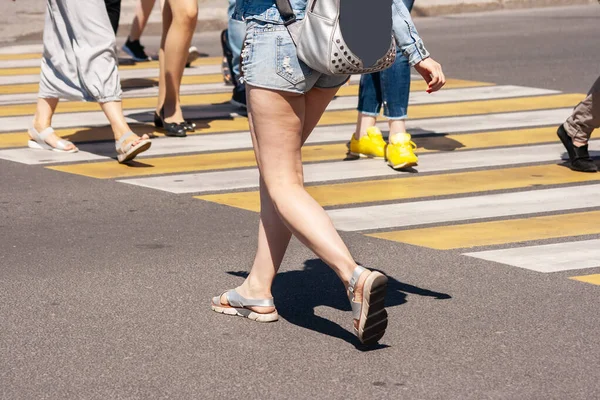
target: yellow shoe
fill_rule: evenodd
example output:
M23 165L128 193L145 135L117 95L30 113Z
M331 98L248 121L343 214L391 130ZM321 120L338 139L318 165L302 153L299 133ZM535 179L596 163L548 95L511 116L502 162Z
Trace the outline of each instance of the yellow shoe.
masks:
M350 154L358 157L377 158L385 158L385 153L386 143L383 138L380 130L376 127L367 128L367 135L357 140L353 134L350 143Z
M409 167L416 166L418 162L418 158L415 154L414 151L417 147L415 143L411 140L411 135L407 133L398 133L390 137L390 143L386 149L386 156L388 165L395 169L407 168Z

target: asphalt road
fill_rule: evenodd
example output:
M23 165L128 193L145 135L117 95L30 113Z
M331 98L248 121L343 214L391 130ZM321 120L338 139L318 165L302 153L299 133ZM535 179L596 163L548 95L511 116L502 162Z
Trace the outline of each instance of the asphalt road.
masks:
M570 271L544 274L463 256L460 251L440 251L347 233L341 234L358 261L388 273L392 281L387 301L391 324L380 347L364 351L350 333L351 319L343 288L332 272L296 241L292 242L273 291L282 320L264 325L218 315L209 310L210 297L239 284L252 260L257 228L257 214L169 193L0 160L0 399L153 399L163 398L238 399L591 399L600 398L599 286L569 280ZM432 53L450 77L584 93L600 72L600 7L573 7L419 19L416 24ZM220 51L212 34L197 35L197 45L211 55ZM158 39L147 38L149 49Z

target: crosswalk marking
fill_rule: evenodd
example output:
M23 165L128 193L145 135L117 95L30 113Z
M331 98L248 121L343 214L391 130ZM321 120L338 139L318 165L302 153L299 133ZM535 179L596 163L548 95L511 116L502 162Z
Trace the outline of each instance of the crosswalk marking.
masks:
M125 70L118 72L122 81L132 79L153 79L157 77L159 72L158 68L147 68L149 69L135 70ZM39 83L40 76L39 72L34 74L20 75L0 75L0 85L8 85L32 83ZM213 74L219 74L221 71L221 67L217 65L202 65L191 68L187 68L184 72L184 81L186 76L193 76Z
M574 240L584 235L600 235L600 174L579 174L559 164L567 156L556 136L557 125L566 119L584 94L564 94L553 90L456 79L450 79L444 91L430 95L423 92L426 86L420 79L412 83L407 127L418 146L420 160L416 175L393 171L380 160L347 161L347 143L354 130L359 76L354 76L348 86L342 87L302 151L308 192L324 206L338 229L359 232L377 238L443 250L474 248L482 246L499 247L490 251L471 252L467 255L544 272L564 269L564 265L550 260L545 267L536 264L535 253L547 251L540 246L524 247L527 242L570 238L568 246L552 247L549 252L569 260L573 268L600 267L579 262L576 249L598 247L595 239L586 245ZM258 212L258 175L246 118L228 103L232 88L223 83L219 58L202 59L186 70L182 82L182 100L186 117L197 122L198 130L185 139L167 138L152 126L157 90L157 62L152 62L120 67L124 97L124 114L135 132L156 135L152 148L129 166L116 164L113 136L105 117L96 104L62 102L52 122L57 134L78 144L81 151L75 155L26 149L27 136L25 128L30 124L37 97L41 46L0 49L0 159L35 165L43 165L52 170L102 179L115 179L123 183L179 194L189 193L200 199ZM592 156L600 149L600 141L591 141ZM571 279L594 282L594 274ZM377 124L385 133L388 125L382 120Z
M494 250L481 252L467 253L465 255L485 260L545 273L597 267L600 267L600 239L581 241L536 246L522 247L510 249Z
M423 173L448 171L496 166L502 166L553 161L560 159L561 151L560 145L554 144L518 148L505 148L452 153L439 153L425 154L420 157L419 171ZM319 182L323 183L343 180L382 177L397 176L397 172L389 168L380 160L361 160L361 162L348 162L342 161L326 162L305 165L304 170L306 184ZM176 178L190 190L190 186L194 185L193 192L198 193L217 190L227 191L258 188L258 171L253 168L232 170L204 172L191 176L181 175ZM145 180L144 184L153 181L154 187L169 191L174 190L172 177L158 177L152 180ZM85 166L72 167L68 166L48 167L52 169L79 174L83 171L89 172ZM225 193L217 196L220 203L230 204L228 196L238 197L238 193ZM137 176L152 175L151 168L135 169ZM600 148L600 140L592 143L594 148ZM136 185L139 181L128 181Z
M450 89L429 95L425 92L414 92L410 99L410 105L425 104L433 104L449 102L482 100L545 95L559 93L558 91L508 85L492 87L479 87L455 89ZM222 80L214 83L208 82L199 84L181 85L181 95L216 93L231 93L232 87L224 84ZM22 89L16 89L10 86L12 93L0 94L0 105L29 103L37 101L37 92L23 93ZM134 98L158 95L158 86L131 88L123 92L123 98ZM329 105L328 110L356 109L356 100L352 97L339 97ZM17 86L37 86L30 84ZM5 93L4 86L0 93ZM211 77L216 75L207 75Z
M368 236L442 250L516 243L537 240L561 238L584 235L600 234L600 211L585 212L517 219L444 226L369 234Z
M591 284L600 286L600 274L591 274L593 275L589 275L572 277L569 279L576 280L582 282L589 283Z
M228 102L231 98L231 93L212 93L207 94L181 95L180 102L182 106L195 106L216 104ZM531 104L528 109L551 108L558 108L577 104L581 99L581 95L553 95L533 99L536 104ZM446 115L460 115L479 114L491 112L496 103L489 103L495 101L502 102L502 100L492 100L488 102L465 102L460 104L464 106L462 113L454 114L460 107L446 104L442 107L449 107ZM57 109L56 115L71 112L97 111L99 107L96 103L64 101ZM0 116L34 115L36 104L4 105L0 106ZM137 109L152 108L156 106L156 96L151 97L127 98L122 99L123 109ZM338 91L339 96L356 95L358 88L354 86L347 86ZM506 101L497 105L503 111L513 111L518 105L510 106ZM436 115L430 110L425 110L420 113L427 115ZM419 110L415 110L415 118L421 118ZM414 86L424 86L424 82ZM518 103L522 98L513 100ZM481 105L478 103L486 103Z
M239 160L238 151L244 149L251 149L252 143L248 133L226 133L217 135L194 136L183 141L179 139L168 139L156 141L151 149L140 157L148 165L152 165L151 175L159 174L235 168L254 166L254 157L250 157L250 163L237 164L229 160ZM541 143L554 141L556 137L554 128L539 128L527 130L488 132L469 134L413 137L420 149L420 154L454 150L458 151L510 145ZM347 144L322 144L332 142L339 142L349 139L349 132L326 130L319 126L310 138L304 151L312 151L312 145L321 144L316 151L321 153L319 161L345 160L347 153ZM107 161L106 162L83 165L71 164L65 171L102 179L130 177L148 173L141 170ZM40 164L70 162L70 158L60 154L49 155L45 152L35 152L28 149L15 149L0 151L0 158L28 164ZM90 160L99 160L98 155L106 158L115 156L112 142L80 144L80 154L90 154ZM218 156L213 159L210 154L200 154L185 156L181 154L190 153L219 151ZM304 162L316 161L305 154L304 154ZM156 159L156 156L172 155L171 157ZM175 192L180 193L180 188L174 188ZM238 150L232 152L221 152L228 150ZM208 160L215 160L211 164ZM188 189L193 191L191 185Z
M39 60L41 57L41 53L25 53L21 54L0 54L0 60L24 60L35 59Z
M560 122L565 120L571 112L571 107L561 109L545 110L457 117L432 118L424 120L407 120L407 129L414 135L438 133L444 134L507 129L517 126L522 128L551 125L555 128ZM80 113L76 119L59 114L53 118L53 124L56 128L56 135L77 142L89 142L104 141L113 139L112 131L106 125L106 120L103 115L95 113ZM0 118L0 132L7 132L0 135L0 148L15 147L21 147L25 145L27 138L26 131L14 132L28 126L31 122L31 116L26 117ZM229 119L217 119L209 121L201 121L196 119L199 129L189 136L236 132L248 132L247 119L238 117L229 117ZM139 134L145 133L163 136L162 132L148 125L140 125L138 121L150 122L153 115L149 112L145 114L126 118L132 125L132 129ZM327 131L338 132L343 132L344 138L337 140L347 140L355 128L354 121L344 124L325 126L321 124L311 136L318 136ZM383 130L387 130L387 124L382 122L377 125ZM207 111L190 112L193 117ZM222 113L229 115L231 108L227 107ZM218 115L219 108L215 107L213 113ZM82 126L81 121L85 121L86 126Z
M330 210L328 212L336 227L343 231L370 231L374 230L473 220L504 217L581 209L590 207L600 207L600 184L589 185L496 194L489 194L457 198L358 207Z
M374 202L395 201L419 198L513 189L520 189L541 186L600 181L597 175L581 175L557 165L540 165L542 166L523 167L434 175L419 177L405 177L379 180L361 181L313 186L307 187L307 191L323 206L336 206L364 204ZM123 182L176 193L198 193L207 186L206 174L192 174L129 180ZM214 194L199 196L200 199L230 206L258 212L260 208L259 191ZM239 187L247 183L237 181Z
M6 60L0 61L0 76L13 75L40 74L40 69L41 59L33 60L26 59L24 60ZM125 71L146 69L159 67L158 61L147 61L149 62L130 64L123 64L119 65L119 71ZM220 63L221 58L213 57L201 57L192 63L193 67L207 65L213 66Z

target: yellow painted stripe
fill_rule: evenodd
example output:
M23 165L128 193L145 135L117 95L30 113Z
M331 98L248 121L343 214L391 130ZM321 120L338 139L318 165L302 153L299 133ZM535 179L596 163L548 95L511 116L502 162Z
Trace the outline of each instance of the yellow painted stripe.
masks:
M0 68L0 76L29 75L40 73L40 67L23 67L19 68ZM158 61L150 61L148 62L136 63L131 65L123 64L119 66L119 70L135 70L155 68L159 68L159 64ZM221 65L221 57L207 57L205 58L200 58L193 62L191 66Z
M227 102L231 99L231 93L217 93L213 94L184 95L180 97L182 106L206 105L217 104ZM99 111L98 104L86 102L61 102L56 113ZM0 106L0 116L34 115L36 103L28 103L30 104L8 105ZM123 109L151 108L156 106L156 96L151 97L147 97L123 99ZM565 102L572 106L581 100L582 95L561 95L569 97L564 99L549 99L541 102L539 108L552 108L563 107ZM342 87L337 95L341 96L354 96L358 94L358 85ZM411 91L424 90L427 85L423 82L416 82L411 87ZM347 118L356 119L356 111L346 111L344 117ZM447 107L453 104L457 104L469 106L470 103L481 103L483 102L466 102L464 103L447 103ZM456 84L460 87L464 87L465 81L457 81ZM492 104L488 104L485 112L491 112ZM522 101L515 104L513 108L526 103ZM335 118L331 123L338 123L339 118ZM478 107L474 104L470 104L471 109ZM453 111L459 109L461 107L455 107ZM411 112L414 107L426 107L424 106L413 106ZM449 109L444 115L451 111ZM480 109L485 108L482 105ZM502 108L511 108L506 106ZM431 108L429 113L432 114ZM573 100L577 97L577 101ZM441 105L437 107L445 107Z
M580 276L572 277L569 279L576 280L582 282L589 283L595 285L599 285L600 287L600 274L591 274L593 275Z
M205 154L138 159L153 168L131 168L116 164L112 161L107 161L92 163L73 164L57 167L61 171L102 179L134 177L150 175L180 173L221 169L240 168L254 166L254 156L247 158L240 158L243 151L234 151L223 153L218 153L209 157ZM433 137L415 138L420 154L440 151L476 149L507 145L531 144L537 139L541 141L550 140L555 140L554 126L550 128L522 129L514 131L483 132L466 135L444 135ZM346 144L323 144L315 147L311 145L304 148L304 161L327 161L342 160L346 158L347 150ZM19 145L25 143L26 135L19 136ZM111 135L110 131L106 129L106 135ZM321 156L315 159L317 151ZM313 157L310 152L316 152Z
M466 134L457 134L439 135L427 137L412 137L418 147L417 153L421 154L433 151L452 151L468 149L484 148L530 144L537 144L557 141L556 132L556 127L551 127L513 130L494 131ZM96 128L79 128L58 130L56 134L75 143L108 140L112 139L112 131L107 127L100 127ZM26 147L27 136L26 132L14 132L12 133L0 134L0 148ZM160 136L162 134L149 125L132 125L133 130L141 134L146 133L150 135ZM217 128L212 125L210 129Z
M28 84L0 85L0 94L14 94L37 93L40 86L36 83L30 83ZM223 79L221 74L210 74L206 75L198 75L184 76L182 80L182 85L199 84L207 84L222 83ZM121 84L123 89L144 88L156 86L158 85L158 78L132 78L128 79L122 79Z
M41 53L25 53L21 54L0 54L0 60L18 60L33 59L37 59L42 57Z
M327 206L357 204L382 201L389 201L448 195L452 195L510 189L537 187L541 186L596 181L600 180L600 174L583 174L574 172L567 168L555 165L542 165L538 166L433 175L418 177L409 177L309 186L306 190L323 206ZM228 193L198 196L199 199L227 205L252 211L260 211L258 190L248 192Z
M130 166L119 164L114 161L93 163L74 164L70 165L47 167L54 170L103 179L112 178L121 178L139 176L197 171L251 167L256 165L255 157L252 149L234 152L198 154L169 157L141 158ZM304 161L311 162L329 160L347 151L346 144L336 144L334 145L313 145L304 147L302 153Z
M139 161L152 166L152 168L131 168L117 164L112 161L91 163L74 164L58 167L62 171L101 179L135 177L150 175L248 167L255 165L253 157L240 159L243 150L223 153L217 153L214 157L203 154L139 159ZM556 140L555 127L550 128L540 128L511 131L496 131L458 135L442 135L434 137L414 138L419 147L418 154L441 151L475 149L500 146L528 144ZM329 161L346 159L347 149L346 144L324 144L316 146L311 145L304 148L304 161ZM26 140L26 135L22 134L18 139L21 146ZM111 135L110 131L105 128L105 135ZM320 151L320 158L315 158Z
M368 236L430 248L443 250L505 244L592 234L600 234L600 211L587 212L527 218L436 227L369 234Z

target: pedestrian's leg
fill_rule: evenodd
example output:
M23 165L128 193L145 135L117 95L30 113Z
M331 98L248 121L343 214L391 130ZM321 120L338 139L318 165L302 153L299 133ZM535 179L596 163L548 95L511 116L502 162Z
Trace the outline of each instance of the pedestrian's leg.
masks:
M54 113L59 101L59 98L38 98L36 109L33 122L33 127L38 134L43 132L47 129L51 127L52 119ZM59 147L59 140L64 143L60 148L65 151L70 151L76 149L75 145L69 141L63 140L54 133L50 133L44 137L43 141L53 148ZM29 132L30 139L35 140L31 132Z
M131 41L136 41L140 39L143 32L149 19L150 15L155 4L155 0L139 0L136 9L135 17L132 23L128 39Z
M118 29L120 17L121 0L104 0L114 34L116 35Z
M594 129L600 127L600 76L593 86L588 95L583 101L576 106L572 114L565 123L560 126L557 131L558 136L565 147L569 156L570 164L570 168L576 171L596 173L598 168L590 156L588 150L588 142Z
M179 100L180 86L189 51L191 41L197 21L198 7L196 0L168 0L163 10L163 38L159 55L162 75L160 81L164 88L160 93L159 101L157 109L158 113L164 107L165 122L184 122Z
M381 72L381 83L382 97L384 105L384 116L388 118L389 134L389 138L398 133L406 133L406 122L409 99L411 79L411 72L408 60L399 53L397 58L393 65L388 69Z
M592 133L596 129L600 127L600 76L590 90L588 95L580 104L575 107L574 111L564 124L564 128L573 140L573 144L577 147L583 146L587 144Z
M257 255L249 276L240 289L240 294L250 298L270 298L272 282L281 262L290 237L290 231L329 265L333 268L346 286L355 268L356 264L325 211L304 189L301 155L301 146L316 123L337 89L313 89L305 96L295 95L256 88L249 88L248 97L250 104L250 125L258 163L262 178L261 193L261 222ZM259 308L258 312L267 311Z
M361 77L359 89L358 116L356 129L353 137L358 140L367 135L367 130L376 125L376 119L380 112L383 100L382 99L380 72L363 75Z
M102 109L110 123L116 141L118 141L122 136L131 131L130 127L125 119L122 108L122 103L119 101L109 101L111 102L100 103ZM148 140L149 136L145 133L142 137L134 136L124 142L128 144L131 140L135 144L139 143L142 140Z

